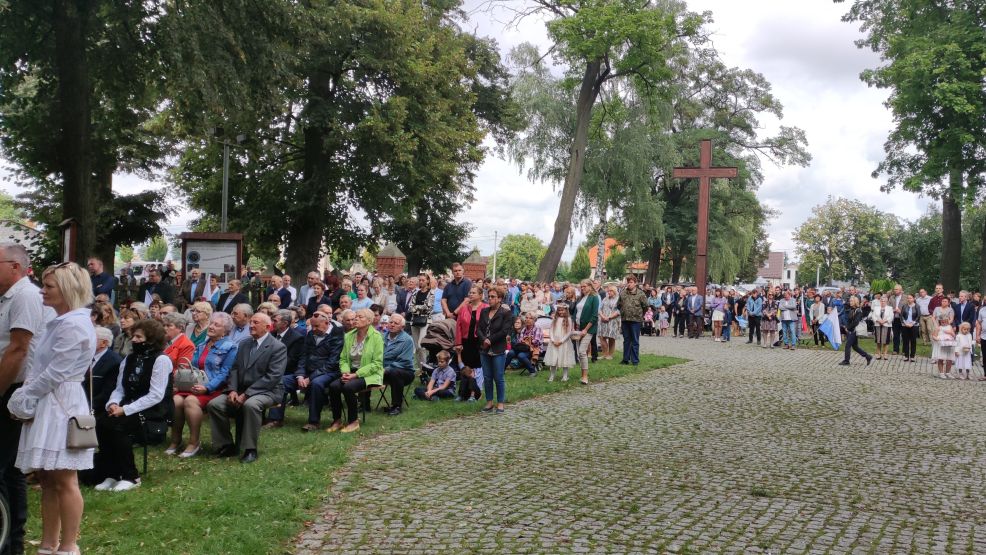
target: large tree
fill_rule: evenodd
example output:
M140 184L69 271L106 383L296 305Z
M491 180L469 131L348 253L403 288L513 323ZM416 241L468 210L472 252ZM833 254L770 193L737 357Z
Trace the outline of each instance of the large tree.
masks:
M794 231L793 238L802 268L813 271L821 267L821 274L829 283L833 280L847 280L857 283L875 279L892 277L895 264L896 249L886 249L890 245L895 244L894 239L901 232L901 224L895 216L880 211L859 201L830 197L826 202L812 209L813 215Z
M201 102L215 122L231 121L252 140L232 161L230 220L253 237L258 252L273 253L285 245L286 270L294 274L307 272L326 248L349 257L357 247L383 235L393 238L411 228L440 231L435 224L443 214L436 209L436 197L469 199L473 176L485 153L481 143L488 134L509 134L513 122L495 44L462 32L455 23L459 2L422 3L405 0L275 2L285 14L286 23L263 21L274 26L273 38L263 38L268 47L257 56L278 60L283 43L292 44L295 54L273 78L283 80L276 92L280 105L267 107L256 117ZM220 183L217 148L200 140L182 159L177 179L196 209L218 213ZM251 39L253 22L204 5L230 34L225 68L241 66L238 47ZM185 39L192 52L212 52L213 30L204 27ZM215 90L211 95L222 100L232 91ZM247 68L248 74L264 77L263 71Z
M620 85L638 90L645 95L659 95L673 72L668 61L686 48L685 38L696 37L705 17L687 11L684 3L676 0L664 0L656 3L649 0L614 2L607 0L587 0L577 3L561 0L535 0L532 12L548 18L547 29L553 44L550 51L556 62L566 70L566 76L571 83L577 83L572 95L574 116L567 147L564 151L565 168L559 210L550 244L538 270L537 279L548 282L554 275L570 233L586 161L591 123L596 102L605 87ZM521 143L515 150L532 150L531 177L558 181L556 170L541 171L536 146L530 149ZM527 112L528 118L534 120L538 115Z
M534 280L537 273L538 265L546 250L542 241L532 234L511 234L504 237L498 245L496 261L496 272L498 277L513 278L524 280Z
M45 225L50 240L57 240L57 222L70 217L79 221L77 260L99 254L111 269L115 245L122 241L141 241L160 231L157 225L167 214L161 195L121 196L112 192L113 173L123 170L148 176L161 165L165 144L155 118L162 102L159 48L153 34L163 14L162 3L106 0L34 2L26 0L9 0L0 6L0 144L4 156L15 164L17 182L31 189L22 205L32 218ZM127 224L129 236L119 234L116 217L140 211L144 225Z
M976 199L986 166L986 95L983 91L986 72L986 11L981 0L855 0L843 20L860 24L867 37L856 44L879 53L884 63L880 67L862 72L861 78L870 85L891 90L886 105L893 113L895 125L884 146L886 156L874 173L874 177L885 175L888 179L885 189L901 188L943 199L940 279L947 290L959 288L962 245L962 210Z

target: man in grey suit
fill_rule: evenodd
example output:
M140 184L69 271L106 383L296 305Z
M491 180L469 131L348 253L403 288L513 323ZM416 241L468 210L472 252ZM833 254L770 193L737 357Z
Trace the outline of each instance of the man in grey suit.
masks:
M704 310L705 300L703 296L699 295L697 287L690 287L691 294L686 301L686 309L689 315L689 329L688 338L701 338L704 326Z
M236 417L239 445L244 450L240 462L251 463L257 459L257 442L262 423L263 412L280 401L283 395L282 379L287 363L286 346L268 333L272 321L264 312L252 315L249 323L250 337L241 341L232 367L229 374L225 395L218 396L208 404L213 440L217 456L230 457L238 454L238 448L231 435L229 419Z

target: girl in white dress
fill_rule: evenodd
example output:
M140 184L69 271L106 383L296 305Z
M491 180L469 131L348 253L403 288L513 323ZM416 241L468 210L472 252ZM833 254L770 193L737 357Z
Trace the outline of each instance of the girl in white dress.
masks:
M66 444L68 420L70 416L90 413L82 382L95 353L96 339L88 305L93 299L90 279L87 271L73 263L64 263L48 268L43 274L43 303L53 309L58 316L48 323L33 353L25 383L9 400L8 409L13 416L24 421L15 465L25 473L36 472L41 486L42 537L38 554L79 553L77 543L83 511L83 502L77 479L77 470L92 468L94 449L67 449Z
M968 322L964 322L960 325L958 335L956 336L955 357L955 368L958 373L960 379L964 370L965 373L964 380L969 380L972 367L972 349L974 342L971 333L971 326Z
M556 303L549 334L547 352L545 358L545 363L550 369L549 382L554 381L556 370L561 367L563 371L562 381L568 381L569 368L575 365L575 350L572 344L571 340L574 329L574 325L570 316L568 304L562 302Z

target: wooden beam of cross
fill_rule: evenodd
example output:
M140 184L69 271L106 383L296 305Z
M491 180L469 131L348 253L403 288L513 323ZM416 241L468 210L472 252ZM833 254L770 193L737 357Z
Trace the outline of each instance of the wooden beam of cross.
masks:
M710 198L710 179L715 178L735 178L738 174L737 167L712 167L712 142L709 138L700 141L700 164L698 168L681 167L673 169L673 178L699 178L699 196L696 262L696 285L698 289L698 294L705 298L707 281L708 217Z

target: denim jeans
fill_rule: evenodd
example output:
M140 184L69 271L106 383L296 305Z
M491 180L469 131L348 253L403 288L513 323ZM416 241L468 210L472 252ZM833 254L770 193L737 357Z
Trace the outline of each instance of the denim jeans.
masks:
M494 382L496 387L496 403L505 403L505 370L506 354L494 355L490 355L486 353L481 353L480 355L484 376L483 385L486 401L493 402Z
M639 341L641 326L641 322L634 322L623 320L621 323L621 328L623 339L623 354L622 361L631 363L635 365L639 364Z
M784 345L796 346L797 338L795 328L796 321L786 320L782 321L783 339Z

